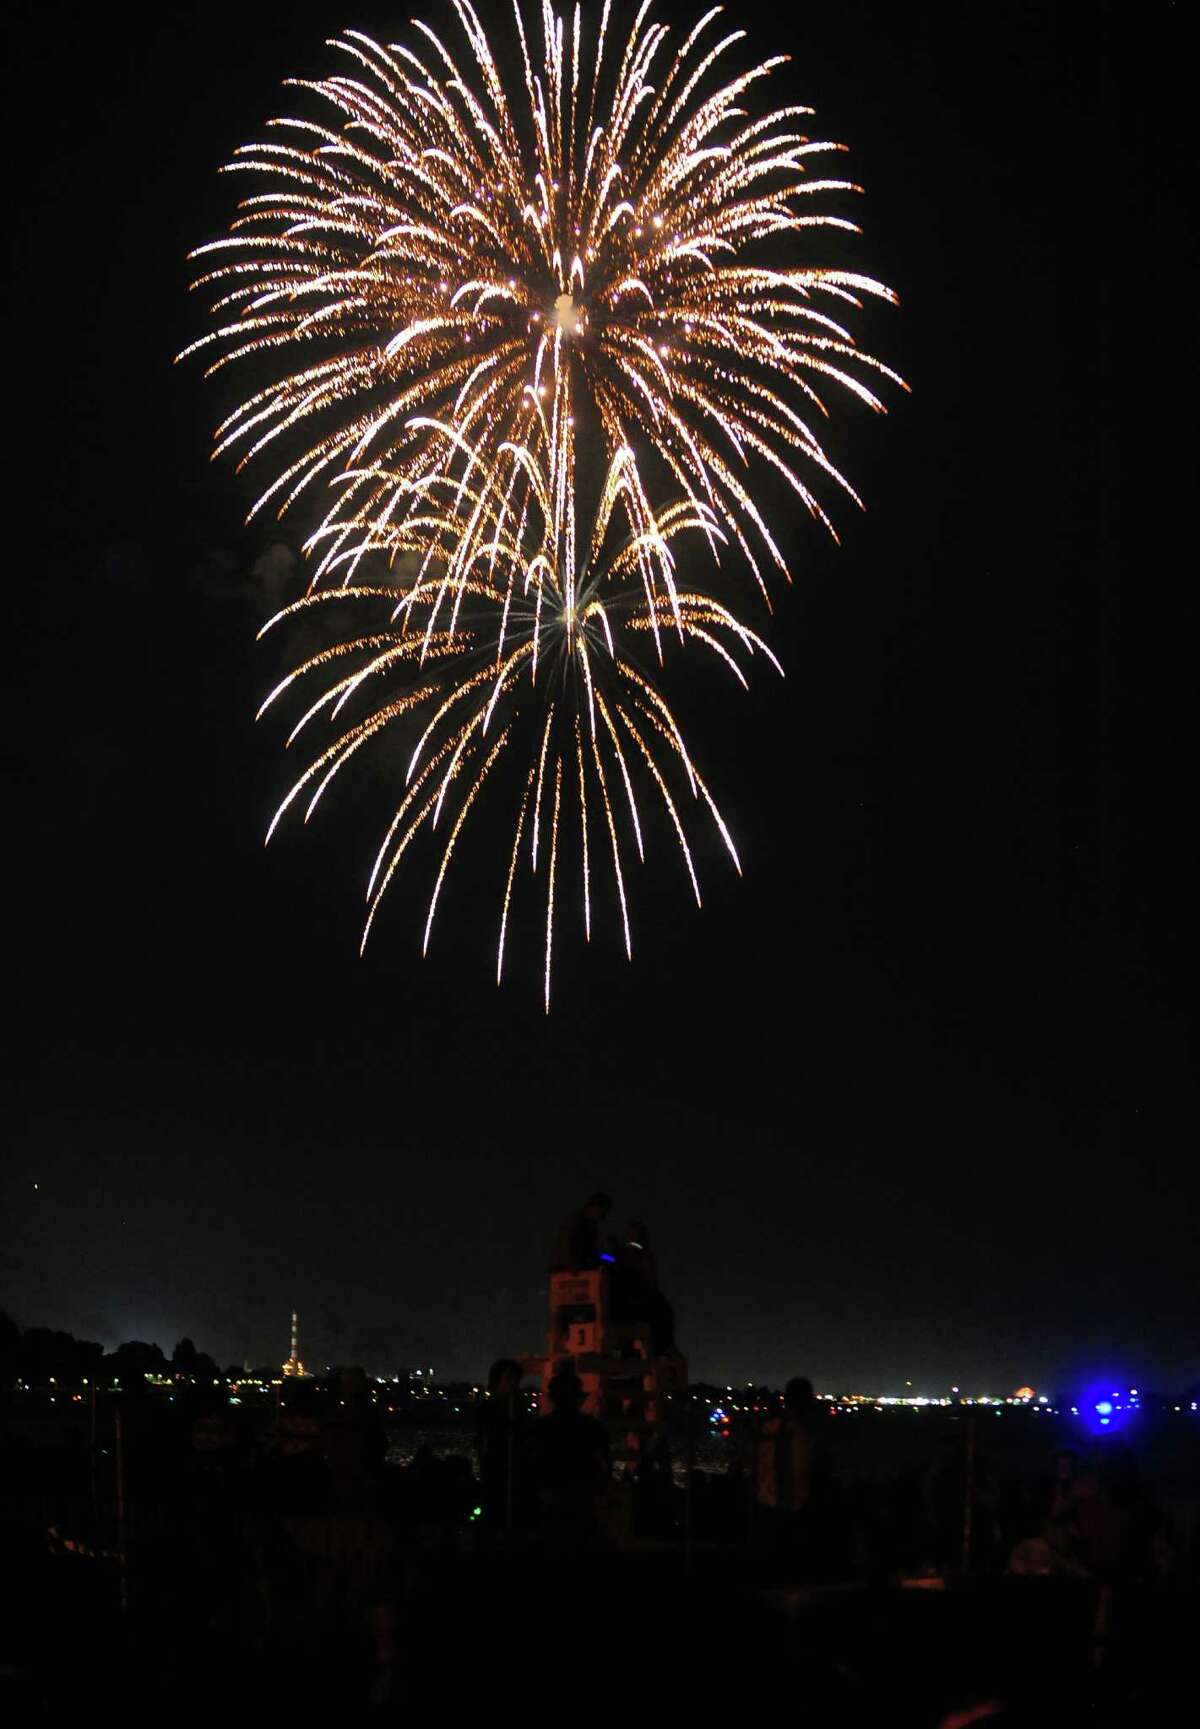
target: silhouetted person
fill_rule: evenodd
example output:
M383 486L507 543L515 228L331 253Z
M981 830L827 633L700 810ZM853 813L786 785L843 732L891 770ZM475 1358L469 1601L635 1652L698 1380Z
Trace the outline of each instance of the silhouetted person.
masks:
M1121 1584L1144 1575L1148 1568L1152 1515L1140 1485L1136 1458L1125 1444L1113 1443L1095 1449L1085 1470L1074 1480L1071 1490L1082 1560L1091 1575L1106 1584Z
M1073 1569L1081 1565L1079 1523L1077 1515L1076 1488L1081 1472L1081 1459L1073 1449L1060 1449L1055 1456L1054 1473L1047 1500L1043 1539L1054 1565Z
M560 1227L551 1265L551 1271L589 1271L601 1264L601 1244L600 1227L613 1208L611 1197L597 1190L582 1207L567 1215Z
M1046 1510L1047 1517L1052 1520L1061 1519L1073 1505L1073 1489L1080 1472L1079 1454L1072 1449L1064 1448L1055 1454L1053 1475Z
M500 1359L491 1366L488 1379L488 1397L481 1404L478 1416L476 1439L484 1523L494 1527L510 1529L527 1523L526 1490L527 1472L523 1469L528 1427L521 1390L521 1366L512 1359Z
M556 1372L546 1391L552 1410L535 1425L534 1459L543 1532L553 1546L570 1548L588 1545L598 1537L600 1504L611 1478L608 1433L599 1421L583 1412L584 1391L577 1375L569 1368Z
M280 1412L275 1453L263 1466L264 1504L275 1512L285 1515L323 1514L327 1509L331 1485L331 1473L323 1450L317 1393L311 1382L288 1389L288 1398Z
M1063 1448L1055 1454L1052 1474L1048 1482L1042 1481L1038 1509L1043 1516L1039 1534L1020 1539L1011 1550L1008 1563L1009 1573L1027 1575L1084 1574L1087 1570L1081 1556L1081 1537L1077 1513L1076 1486L1080 1478L1081 1461L1075 1450Z
M1091 1666L1105 1673L1109 1687L1127 1685L1137 1665L1137 1589L1153 1576L1157 1560L1158 1518L1142 1490L1136 1458L1126 1444L1111 1441L1094 1449L1072 1489L1078 1533L1080 1562L1097 1586L1090 1655Z
M674 1311L659 1287L656 1261L646 1225L641 1221L631 1221L623 1241L619 1245L614 1266L612 1311L614 1320L627 1323L646 1322L650 1327L652 1352L657 1357L674 1350Z
M330 1468L333 1505L340 1512L365 1512L375 1504L377 1487L387 1454L387 1433L380 1414L372 1398L365 1373L359 1366L341 1367L328 1385L322 1412L321 1436L322 1450Z
M674 1529L674 1484L670 1446L666 1433L660 1433L641 1454L636 1471L636 1527L640 1535L659 1538L671 1535Z
M656 1260L650 1241L648 1229L642 1221L632 1220L618 1251L618 1266L621 1278L635 1298L646 1301L659 1290Z
M405 1498L409 1524L422 1525L435 1522L438 1511L436 1504L437 1460L432 1448L426 1441L418 1446L405 1468L404 1475Z
M766 1558L794 1570L812 1571L819 1564L818 1523L827 1486L827 1464L817 1428L824 1415L808 1378L798 1377L787 1382L782 1411L767 1416L760 1424L755 1437L752 1475L756 1545Z

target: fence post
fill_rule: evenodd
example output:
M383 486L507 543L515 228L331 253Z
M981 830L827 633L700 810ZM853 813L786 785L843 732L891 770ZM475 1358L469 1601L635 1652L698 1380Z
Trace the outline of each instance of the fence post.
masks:
M99 1548L102 1544L100 1533L99 1490L97 1448L97 1409L96 1376L90 1377L89 1481L92 1527L92 1540Z
M117 1539L121 1615L125 1617L128 1611L128 1588L126 1538L126 1517L122 1414L118 1403L114 1416L114 1437L116 1492Z
M967 1443L961 1565L963 1574L969 1571L972 1541L976 1440L976 1420L973 1414L967 1420Z
M684 1569L685 1575L691 1572L694 1529L694 1493L693 1482L695 1471L695 1401L689 1391L688 1397L686 1425L685 1473L684 1542Z
M507 1422L507 1438L505 1530L511 1533L513 1527L516 1406L517 1392L510 1392L507 1396L508 1403Z

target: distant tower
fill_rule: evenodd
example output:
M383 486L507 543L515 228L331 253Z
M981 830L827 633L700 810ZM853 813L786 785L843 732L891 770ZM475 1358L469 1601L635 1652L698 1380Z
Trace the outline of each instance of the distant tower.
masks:
M282 1374L286 1377L306 1377L308 1373L299 1357L298 1346L298 1317L297 1312L293 1310L291 1320L291 1341L289 1358L282 1366Z

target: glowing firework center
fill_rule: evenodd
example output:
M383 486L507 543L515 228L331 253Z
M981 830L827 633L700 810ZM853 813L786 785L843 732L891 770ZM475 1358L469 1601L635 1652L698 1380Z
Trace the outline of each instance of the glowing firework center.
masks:
M582 327L584 317L582 308L577 306L572 295L568 293L562 293L555 299L553 311L553 321L556 327L568 336L576 334Z

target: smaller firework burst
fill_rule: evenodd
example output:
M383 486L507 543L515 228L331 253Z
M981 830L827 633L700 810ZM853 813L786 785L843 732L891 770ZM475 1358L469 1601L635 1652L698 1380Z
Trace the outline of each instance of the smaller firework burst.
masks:
M502 975L509 914L523 858L545 902L544 996L549 1007L561 833L567 821L579 838L584 935L591 936L596 876L610 874L627 954L632 953L627 883L630 862L645 857L646 800L659 808L680 850L691 894L700 902L700 887L687 829L690 805L702 804L737 866L735 846L651 667L696 649L712 655L744 686L743 662L758 654L779 670L766 644L714 597L676 581L674 543L687 532L703 544L721 533L705 506L683 499L655 516L642 496L630 451L615 453L587 536L578 536L572 478L513 444L486 463L467 460L468 479L423 482L424 504L377 548L392 564L419 554L420 570L404 587L356 585L313 592L276 615L266 632L316 607L377 610L381 627L352 633L303 660L271 693L260 712L317 678L327 682L290 730L289 745L322 721L335 731L282 800L267 837L302 796L307 820L338 772L365 747L400 728L408 739L403 790L369 875L363 946L405 855L420 837L432 840L438 865L425 917L423 947L427 947L451 858L468 817L505 758L517 758L515 812L504 864L496 974ZM570 467L570 445L546 444Z

